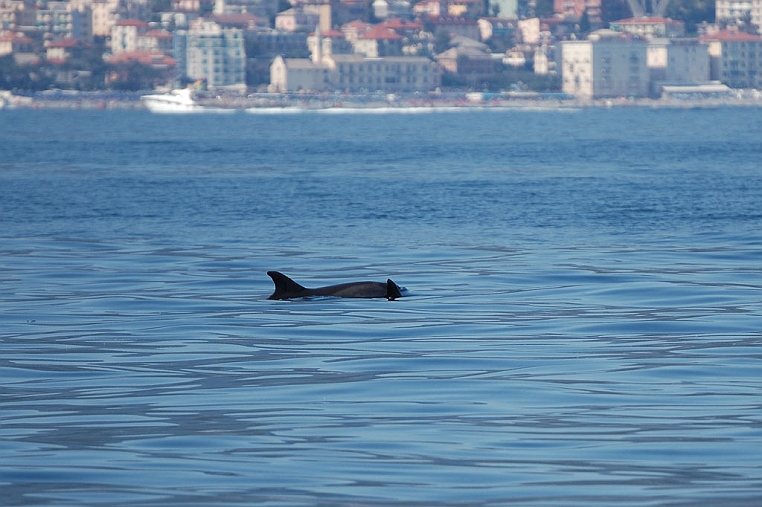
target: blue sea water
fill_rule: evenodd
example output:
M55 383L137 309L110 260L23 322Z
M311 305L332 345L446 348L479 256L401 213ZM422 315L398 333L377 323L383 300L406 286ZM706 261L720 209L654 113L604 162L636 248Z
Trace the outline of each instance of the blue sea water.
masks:
M762 504L762 116L758 109L671 110L616 108L571 110L482 110L415 113L160 116L141 111L0 111L0 495L3 505L100 506L218 505L324 506L577 506L754 506ZM270 302L270 269L281 270L306 286L391 278L408 290L398 301L324 298Z

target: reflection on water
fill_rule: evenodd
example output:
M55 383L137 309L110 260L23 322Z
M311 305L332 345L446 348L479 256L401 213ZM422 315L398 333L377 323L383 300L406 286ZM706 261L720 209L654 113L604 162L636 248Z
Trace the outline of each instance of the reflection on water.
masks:
M516 117L503 113L379 117L360 131L357 118L310 114L296 125L281 118L259 118L268 128L250 126L251 118L194 119L226 123L230 142L215 129L197 142L172 139L180 118L83 116L73 130L83 141L41 143L40 151L25 150L23 136L5 132L10 156L0 164L0 271L1 486L4 505L565 505L758 505L762 500L762 403L760 203L758 163L719 149L720 159L706 161L706 121L735 132L723 141L753 148L754 115L737 127L736 112L715 111L712 122L687 112L659 112L695 143L653 144L656 153L637 158L657 112L560 112L564 122L583 125L563 159L537 140L556 127L553 112ZM269 269L278 269L309 286L391 277L409 292L398 301L318 298L307 301L270 301ZM298 128L314 132L318 141L294 145L279 158L265 151ZM390 133L391 125L418 137L389 154L376 145ZM527 141L505 155L504 128L522 123ZM136 153L116 163L102 150L82 158L88 138L119 154ZM324 143L330 131L353 150L343 159ZM179 149L176 162L157 151L168 144ZM456 133L465 140L462 147L442 142ZM34 129L23 116L14 118L18 129ZM421 122L435 122L428 138ZM357 150L369 161L358 168Z

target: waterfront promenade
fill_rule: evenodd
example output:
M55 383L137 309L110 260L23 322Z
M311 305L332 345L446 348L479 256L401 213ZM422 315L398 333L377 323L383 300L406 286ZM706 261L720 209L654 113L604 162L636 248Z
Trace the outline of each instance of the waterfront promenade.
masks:
M204 106L240 110L276 112L281 109L285 112L333 109L399 109L410 110L441 109L506 108L551 109L601 107L696 108L709 107L762 107L762 92L755 90L736 90L733 95L720 97L648 98L620 97L616 98L582 99L560 94L455 92L400 95L378 93L370 94L272 94L256 93L248 95L215 95L208 92L198 94L198 103ZM116 109L135 110L146 109L139 97L147 92L137 93L73 92L63 91L16 95L9 92L0 91L0 108L51 109Z

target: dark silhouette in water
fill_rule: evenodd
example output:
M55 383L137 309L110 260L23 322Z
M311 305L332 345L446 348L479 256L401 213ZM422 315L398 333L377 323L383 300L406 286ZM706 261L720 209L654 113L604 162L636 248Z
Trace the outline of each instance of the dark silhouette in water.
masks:
M368 281L347 283L311 289L302 286L280 272L274 271L266 272L272 279L275 285L275 292L267 299L279 300L315 296L327 296L349 298L385 298L393 300L402 296L399 286L389 278L386 283Z

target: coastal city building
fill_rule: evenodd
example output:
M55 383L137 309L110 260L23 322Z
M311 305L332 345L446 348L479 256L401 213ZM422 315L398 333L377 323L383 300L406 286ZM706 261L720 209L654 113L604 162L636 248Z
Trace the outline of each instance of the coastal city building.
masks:
M758 36L739 31L737 28L718 31L702 36L698 39L707 45L710 58L710 70L711 78L719 81L732 88L760 88L762 84L762 39Z
M666 86L673 90L678 86L683 93L691 92L691 87L703 90L715 80L710 71L710 53L707 44L695 38L652 38L648 40L635 36L629 36L608 30L600 30L592 34L587 41L562 42L563 91L579 97L598 98L625 96L630 97L661 96Z
M191 23L190 27L185 35L186 39L183 45L186 49L186 77L192 80L202 80L210 87L245 86L245 56L244 39L242 31L236 28L224 28L214 21L204 18L199 18Z
M277 14L278 10L278 0L215 0L213 12L216 15L228 13L233 13L237 14L244 13L252 15L256 17L266 19L271 18Z
M519 0L293 0L0 0L0 57L6 56L14 77L4 77L8 87L71 88L86 89L110 87L137 90L153 87L229 88L251 92L309 92L420 91L447 90L503 92L521 90L561 91L579 98L660 96L664 91L721 84L734 88L761 88L759 24L762 20L762 0L716 0L717 24L678 21L665 17L667 0L622 0L616 9L602 0L556 0L544 3ZM622 19L603 21L618 12ZM686 36L686 30L699 32L701 36Z
M715 5L715 17L717 22L726 25L738 25L751 24L758 28L762 25L762 0L716 0Z
M596 20L600 19L601 9L601 0L553 0L553 9L555 14L562 18L580 20L585 14L590 19Z
M281 93L330 91L331 90L354 91L370 91L383 90L388 92L401 91L426 91L436 89L441 83L441 77L437 65L427 57L398 56L370 57L358 53L350 54L334 54L330 52L331 45L324 43L319 27L316 31L310 58L290 58L276 57L271 67L271 77L269 91Z
M647 41L625 37L617 31L601 30L591 35L588 40L566 41L561 44L562 60L562 88L563 92L583 98L630 97L646 97L649 93L649 74L647 64Z
M93 0L90 6L92 17L92 28L93 36L98 37L106 37L110 36L113 25L120 19L120 14L119 10L120 4L119 0Z
M494 72L495 65L488 46L473 39L461 36L452 37L450 42L453 47L435 56L435 59L444 70L462 77L472 86L476 86L480 82L490 77Z
M149 30L149 23L135 19L127 19L114 24L111 29L111 53L115 55L124 52L133 52L138 50L138 38Z
M0 31L6 32L9 31L21 32L27 29L36 28L37 21L36 0L2 0L0 3Z
M161 52L169 55L173 50L173 36L169 31L158 29L153 29L139 36L138 41L138 50L145 51L150 51Z
M85 44L77 39L67 38L49 43L46 48L46 59L50 62L61 64L65 63L75 56L80 56L85 48Z
M47 34L54 40L67 39L75 39L82 42L91 42L93 37L92 22L92 11L88 5L62 1L50 1L39 6L36 11L36 30Z
M649 70L652 96L660 96L664 86L695 86L707 84L710 80L710 59L707 45L694 39L677 38L673 39L659 38L650 40L647 49L647 65Z
M455 16L445 15L428 18L428 22L433 28L433 33L435 36L440 33L445 33L455 35L460 35L477 40L479 36L479 27L477 22L471 19Z
M394 30L381 24L379 24L360 33L354 43L354 52L369 58L376 58L386 56L402 56L402 41L403 37Z
M609 27L613 30L628 34L642 37L648 39L656 37L664 37L669 38L685 36L685 28L684 23L667 18L655 17L640 17L638 18L629 18L611 22Z
M301 8L293 8L280 12L275 19L275 29L290 32L303 31L307 29L312 28L319 22L319 16L318 12L307 12Z
M0 57L8 55L12 56L16 64L20 65L37 63L40 58L35 52L34 40L20 32L7 32L0 35Z

